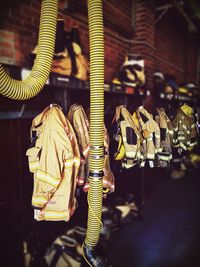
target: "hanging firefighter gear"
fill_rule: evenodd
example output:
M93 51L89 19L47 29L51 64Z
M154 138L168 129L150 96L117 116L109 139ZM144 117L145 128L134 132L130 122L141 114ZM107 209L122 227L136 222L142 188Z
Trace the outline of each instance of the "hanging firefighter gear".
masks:
M70 33L66 33L64 30L64 24L63 20L58 20L56 36L60 37L61 40L63 44L65 53L62 57L58 58L54 57L52 64L51 72L56 73L63 75L69 76L73 76L81 80L88 80L89 69L89 65L87 60L85 56L83 55L81 47L78 29L73 27ZM58 25L59 27L59 22L63 24L62 25L60 32L58 27ZM56 40L56 44L59 43L59 39L57 37Z
M146 78L145 80L144 63L144 59L139 56L130 54L129 54L125 56L125 59L122 65L116 78L114 78L112 82L116 84L120 84L132 86L134 87L138 86L142 86L145 84Z
M158 152L157 157L157 164L156 162L157 167L165 167L169 164L171 159L172 159L172 147L173 133L173 129L172 124L169 118L166 114L164 108L156 108L157 111L157 115L155 115L155 120L159 126L160 128L160 144L162 151Z
M84 110L82 106L75 104L74 104L70 106L70 108L67 117L72 125L76 134L77 139L79 147L81 158L79 173L77 179L77 184L80 186L84 186L88 175L88 159L90 146L89 143L89 122Z
M140 147L141 149L141 136L136 124L135 122L134 124L133 118L125 106L121 105L121 106L116 107L116 113L113 121L115 120L117 124L117 132L114 137L115 139L118 143L118 148L116 153L115 154L115 160L121 160L122 162L122 167L127 168L127 169L132 167L140 162L141 158Z
M67 76L73 76L81 80L88 80L89 69L89 65L86 57L83 55L81 47L80 40L77 28L72 28L71 32L64 32L64 19L57 19L56 37L55 44L54 55L52 63L51 72ZM38 51L38 46L36 46L32 52L32 56L34 59Z
M185 150L191 149L197 144L198 138L198 128L195 121L194 112L192 108L186 104L184 104L179 108L173 121L174 133L174 137L173 142L174 140L174 145L182 150L187 151Z
M115 180L114 175L111 169L110 164L109 148L110 142L108 133L106 128L104 124L104 161L103 170L104 174L103 179L103 183L104 193L114 192L115 190Z
M150 167L154 167L154 161L156 158L156 153L161 152L160 141L160 129L158 125L151 114L142 106L140 106L136 111L136 112L140 127L140 131L142 135L143 139L142 146L141 152L142 150L143 161L141 164L142 168L145 164L145 161L149 161L149 165Z
M28 157L30 172L34 173L34 185L32 199L32 204L35 209L35 220L44 220L59 221L61 220L68 221L74 212L76 205L75 192L77 175L80 164L80 154L75 134L72 127L59 106L52 104L32 120L31 132L31 148L28 149L26 154Z
M80 150L81 156L81 164L79 173L77 181L79 186L83 186L85 192L86 191L87 192L89 188L89 184L87 179L89 172L89 153L90 149L89 136L89 121L85 112L82 106L77 104L73 104L70 108L67 116L74 128L77 138ZM109 151L109 138L106 127L104 125L104 163L103 168L104 174L103 181L104 193L113 192L114 190L114 176L110 168Z

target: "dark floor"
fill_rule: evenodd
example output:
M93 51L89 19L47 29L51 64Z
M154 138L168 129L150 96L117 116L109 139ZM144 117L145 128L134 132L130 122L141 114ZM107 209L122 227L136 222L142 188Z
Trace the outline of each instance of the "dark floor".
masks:
M200 202L200 177L198 171L188 173L185 178L178 180L173 180L169 178L161 172L159 178L159 169L154 173L158 175L149 177L149 181L145 181L146 185L144 212L144 221L136 222L131 225L122 231L119 237L115 242L110 252L110 257L114 267L120 267L124 266L129 267L200 267Z
M198 171L189 172L186 177L178 180L173 180L167 176L167 172L155 168L153 171L147 169L145 175L145 188L143 212L144 214L144 219L139 221L135 221L122 229L109 250L109 256L112 263L113 267L200 267L200 218L199 214L200 210L200 177ZM1 250L4 256L0 258L0 266L11 267L23 267L22 250L22 240L29 238L32 239L32 246L37 243L38 249L41 245L41 250L38 255L44 254L43 245L52 242L56 235L60 234L75 222L84 220L82 212L80 217L79 210L69 224L63 223L58 223L28 222L26 231L22 231L19 224L18 233L14 229L14 225L17 225L18 218L8 225L7 229L1 242ZM129 189L132 193L132 187L140 181L142 176L137 172L135 173L121 172L117 178L117 186L121 189L117 192ZM80 210L84 207L80 205ZM29 232L31 229L33 236Z

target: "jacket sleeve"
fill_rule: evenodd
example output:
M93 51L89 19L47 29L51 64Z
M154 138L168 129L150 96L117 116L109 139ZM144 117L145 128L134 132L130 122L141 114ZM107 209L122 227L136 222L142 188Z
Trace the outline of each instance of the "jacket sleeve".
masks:
M46 203L50 200L52 195L58 187L63 176L64 170L64 154L66 154L66 149L68 152L67 143L65 139L64 141L62 134L55 131L50 131L50 133L44 137L43 142L42 148L40 152L38 167L34 174L34 184L32 200L32 205L35 207L40 208L44 207ZM70 140L69 145L70 147Z
M172 123L174 132L173 135L173 145L176 146L178 145L178 136L179 126L179 122L178 115L176 115Z
M155 121L154 125L155 123L155 145L156 153L160 152L162 151L161 144L161 136L160 129L156 121Z

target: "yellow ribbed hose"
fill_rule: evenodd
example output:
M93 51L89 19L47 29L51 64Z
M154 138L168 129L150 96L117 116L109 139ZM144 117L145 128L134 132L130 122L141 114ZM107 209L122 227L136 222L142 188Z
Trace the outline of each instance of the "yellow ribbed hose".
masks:
M57 0L42 0L41 13L39 32L38 45L38 50L34 65L30 74L27 78L23 81L16 80L11 78L3 68L2 64L0 64L0 94L12 99L21 100L32 98L40 92L47 80L50 72L52 61L54 49L57 17Z
M104 46L103 25L103 21L102 0L88 0L89 44L90 42L90 147L90 164L89 185L88 200L89 204L87 232L85 242L86 245L93 248L97 245L99 239L101 226L102 201L103 189L103 173L104 149L103 145L104 131Z

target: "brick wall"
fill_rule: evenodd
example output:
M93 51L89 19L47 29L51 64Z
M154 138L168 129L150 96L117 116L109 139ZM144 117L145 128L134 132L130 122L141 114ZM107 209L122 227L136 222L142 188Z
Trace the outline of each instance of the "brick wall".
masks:
M37 43L40 12L40 1L35 0L31 0L18 3L8 0L6 8L2 2L0 5L0 14L1 18L0 25L0 62L7 64L12 64L22 66L28 65L28 60L29 54ZM117 32L110 28L117 28L116 24L111 27L105 26L105 62L106 66L105 75L105 80L110 81L115 75L117 70L124 59L124 55L129 51L129 45L125 43L120 39L123 37L123 33ZM88 25L87 20L87 13L78 10L70 14L61 14L65 22L65 30L70 31L73 26L77 26L79 30L81 42L83 47L83 52L89 58ZM126 19L130 15L128 11L124 13L125 3L123 3L119 0L115 1L113 0L108 3L105 0L104 5L107 15L103 17L108 21L112 15L116 17L112 12L112 5L113 3L114 10L122 20L119 25L121 29L127 25L125 35L126 37L130 30L130 18L126 23ZM117 9L117 1L123 9ZM86 2L82 0L82 4L86 6ZM116 18L115 21L117 23Z
M165 16L160 19L156 25L155 44L156 49L155 52L155 63L156 67L164 72L175 76L178 83L186 81L186 72L187 50L187 44L188 32L186 26L177 19L171 11L168 11Z
M156 25L155 44L155 66L164 72L175 76L177 83L185 82L190 81L195 82L196 70L196 53L197 43L189 36L187 28L183 21L177 19L172 11L168 11L168 13L164 16L160 20ZM190 73L187 71L190 64Z
M146 0L147 1L135 0L135 13L133 13L133 7L130 0L111 0L109 1L103 0L105 28L105 80L110 82L116 74L118 69L122 63L126 54L131 52L132 53L141 55L145 58L148 87L152 87L152 75L155 69L159 69L165 72L176 75L177 82L190 81L195 81L196 75L196 63L197 43L194 37L189 36L187 32L186 26L179 21L174 22L174 17L169 12L155 25L156 17L154 1ZM0 3L0 61L7 64L12 64L22 66L28 66L29 54L37 43L38 30L40 13L40 0L23 0L19 1L7 0L6 3ZM61 14L65 22L65 30L70 31L73 26L78 26L84 54L89 58L87 11L86 0L77 0L76 3L75 11L65 14ZM134 21L132 15L135 14ZM135 27L133 32L133 22Z
M152 77L154 70L154 61L155 39L155 26L154 28L155 20L155 11L154 13L155 7L155 1L145 1L137 0L136 5L136 10L135 15L136 13L135 22L135 34L133 39L131 43L131 50L134 54L138 54L142 56L145 60L146 75L147 83L148 87L152 87Z
M27 65L28 57L30 52L36 43L38 33L38 29L40 12L40 5L39 1L17 1L7 0L6 3L2 1L0 4L0 54L1 62L9 64L19 65L22 66Z
M196 36L194 36L190 35L189 37L188 35L187 46L187 51L186 68L186 77L187 81L192 82L198 82L197 79L197 73L198 65L197 63L199 55L198 54L198 41Z

